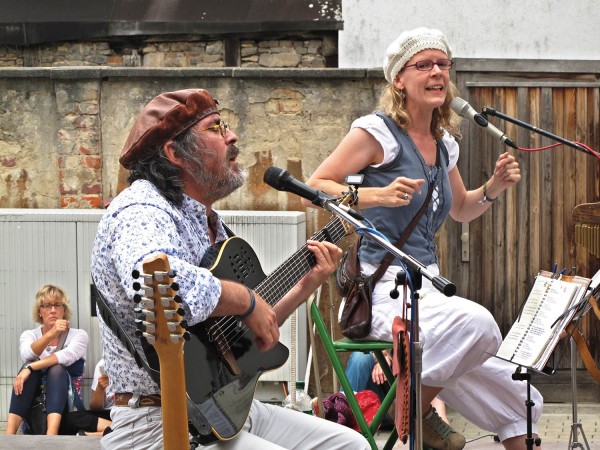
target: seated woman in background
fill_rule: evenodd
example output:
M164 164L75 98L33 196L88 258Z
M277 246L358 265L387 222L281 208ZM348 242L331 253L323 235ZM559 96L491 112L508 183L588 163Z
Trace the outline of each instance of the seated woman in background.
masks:
M33 320L42 325L31 330L24 331L20 338L20 352L24 364L13 383L13 389L5 433L15 435L24 418L29 416L34 399L40 392L40 387L44 385L47 416L47 435L58 435L63 414L69 409L69 391L71 379L82 379L89 335L83 330L69 327L71 311L67 295L62 288L52 285L45 285L37 292L33 308ZM83 406L77 392L74 394L79 407Z

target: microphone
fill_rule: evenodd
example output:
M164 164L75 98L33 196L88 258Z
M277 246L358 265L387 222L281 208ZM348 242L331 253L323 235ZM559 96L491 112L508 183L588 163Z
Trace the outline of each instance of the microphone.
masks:
M477 112L470 104L460 97L455 97L450 104L450 108L460 116L473 121L484 129L494 138L498 139L506 145L516 149L518 148L508 136L489 122L485 116Z
M329 200L337 200L336 197L315 189L297 180L286 170L272 166L265 171L263 179L265 183L279 191L285 191L293 193L311 201L315 205L322 207L325 202Z

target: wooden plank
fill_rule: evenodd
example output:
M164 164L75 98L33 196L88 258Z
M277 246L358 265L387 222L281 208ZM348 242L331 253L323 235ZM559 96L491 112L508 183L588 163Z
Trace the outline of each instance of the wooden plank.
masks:
M580 246L574 249L569 234L571 211L576 204L600 200L600 164L589 156L565 145L545 151L530 153L514 151L521 165L522 181L513 189L509 190L483 215L470 223L470 262L461 263L460 224L447 222L439 241L448 278L454 281L461 279L458 292L490 309L504 334L512 324L515 313L530 291L534 275L541 269L552 268L553 263L568 266L573 262L588 272L581 275L593 275L600 266L598 258L590 258ZM563 74L556 79L551 76L535 78L500 70L496 72L460 72L457 82L465 99L478 111L484 106L491 107L531 125L570 140L578 140L598 149L600 136L600 90L597 79L592 81L576 75ZM467 189L475 189L491 176L497 157L504 149L503 145L472 123L464 123L459 167ZM492 123L504 131L520 146L534 148L556 144L553 140L494 117ZM600 321L586 317L580 324L593 352L597 359L599 354ZM558 367L567 368L570 362L568 348ZM547 384L561 383L555 378Z

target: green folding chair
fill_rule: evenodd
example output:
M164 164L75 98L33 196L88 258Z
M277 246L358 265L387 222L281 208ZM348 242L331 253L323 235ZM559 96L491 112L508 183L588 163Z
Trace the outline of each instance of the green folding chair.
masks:
M347 339L333 340L328 331L326 325L315 301L309 300L310 313L317 332L324 346L325 350L346 397L361 432L368 441L373 450L378 450L375 438L375 434L386 415L395 397L396 389L396 380L393 375L392 370L383 354L383 350L393 350L393 342L369 341L358 341ZM368 353L374 353L386 377L392 386L381 404L370 425L368 425L358 403L357 399L345 373L345 368L339 358L338 353L357 351ZM383 450L391 450L398 439L397 431L394 427L385 445Z

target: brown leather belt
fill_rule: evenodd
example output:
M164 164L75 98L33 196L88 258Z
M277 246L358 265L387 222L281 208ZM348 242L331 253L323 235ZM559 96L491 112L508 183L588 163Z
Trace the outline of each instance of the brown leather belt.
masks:
M138 396L137 400L132 393L115 393L115 406L147 407L161 407L161 398L159 394L151 395L146 395ZM130 402L133 398L133 401L130 405Z

